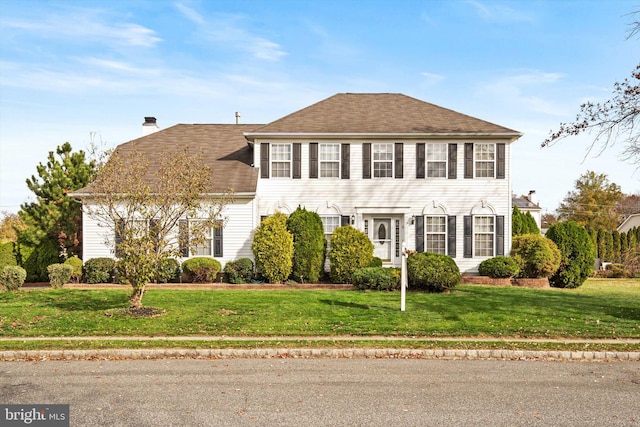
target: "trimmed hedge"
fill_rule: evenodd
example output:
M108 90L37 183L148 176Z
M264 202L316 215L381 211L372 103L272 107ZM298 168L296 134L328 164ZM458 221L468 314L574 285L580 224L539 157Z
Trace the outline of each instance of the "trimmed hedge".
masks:
M18 290L24 283L27 276L26 270L21 267L17 266L4 266L0 272L0 282L6 291L11 291Z
M520 270L517 262L513 258L501 256L495 257L482 261L479 267L479 275L486 276L493 278L508 278L516 276Z
M446 255L427 252L421 253L414 253L409 256L407 260L407 267L409 286L419 289L426 290L432 292L441 292L452 289L461 282L461 275L458 266L452 258Z
M4 243L0 243L0 268L7 266L13 266L18 265L17 260L14 249L14 243L10 241Z
M47 271L49 279L50 284L52 288L61 288L65 284L70 282L73 272L73 268L70 264L55 263L57 264L52 264L47 267Z
M110 258L102 257L100 258L93 258L86 261L83 266L83 274L84 282L90 284L111 283L116 274L116 261Z
M305 282L313 283L317 282L322 274L325 260L326 244L326 239L324 235L324 230L321 218L317 213L299 207L286 219L286 224L287 228L293 237L293 244L294 248L293 253L291 278L298 282Z
M511 257L515 260L519 267L520 271L517 277L528 278L547 278L556 272L560 265L561 257L559 249L553 241L539 234L527 234L513 237L512 242Z
M330 275L333 283L351 283L353 273L358 269L372 265L374 246L365 233L354 228L350 225L346 225L336 228L331 238L331 248L329 252L330 266Z
M165 258L160 261L154 280L157 283L175 283L179 281L180 277L180 262L173 258Z
M253 279L254 271L254 265L252 260L248 258L243 258L236 260L227 262L225 266L223 272L227 275L227 279L229 283L236 284L249 283Z
M369 290L390 291L399 290L401 286L401 276L400 269L396 268L370 267L365 267L355 271L352 276L352 282L354 286L361 290Z
M561 254L561 261L560 266L556 273L549 278L550 285L554 287L567 288L575 288L581 286L593 271L596 251L592 241L586 229L573 221L567 221L554 224L550 227L546 234L548 238L555 242L559 249Z
M287 230L287 218L285 214L278 212L273 215L263 220L255 232L252 247L256 263L256 267L269 283L281 283L285 281L291 273L293 264L292 259L294 252L294 248L293 235Z
M222 268L220 262L215 259L206 257L196 257L185 260L182 264L182 270L185 277L185 281L192 283L211 283L215 282L218 272L220 272Z
M65 260L64 264L70 265L72 268L71 281L74 283L79 283L82 279L82 275L83 263L81 259L76 256L73 256Z

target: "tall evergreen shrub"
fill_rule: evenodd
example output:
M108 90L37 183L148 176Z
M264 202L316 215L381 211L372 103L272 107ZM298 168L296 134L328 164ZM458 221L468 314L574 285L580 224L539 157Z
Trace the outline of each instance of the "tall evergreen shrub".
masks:
M353 273L360 268L367 267L372 264L374 247L366 234L354 228L350 225L345 225L335 229L331 239L331 248L329 252L331 281L334 283L351 283Z
M292 234L288 231L286 222L287 218L285 214L279 212L263 220L255 232L252 247L257 268L270 283L282 283L288 278L292 270L292 260L294 249Z
M317 282L323 270L325 258L326 240L324 234L324 230L321 218L317 213L298 207L287 219L286 224L287 228L292 235L294 248L293 254L291 278L296 281L301 282Z
M551 226L545 235L550 239L555 242L559 249L561 254L561 261L560 266L556 273L549 278L550 285L555 287L566 288L575 288L581 286L593 271L596 252L591 239L585 228L573 221L555 223Z

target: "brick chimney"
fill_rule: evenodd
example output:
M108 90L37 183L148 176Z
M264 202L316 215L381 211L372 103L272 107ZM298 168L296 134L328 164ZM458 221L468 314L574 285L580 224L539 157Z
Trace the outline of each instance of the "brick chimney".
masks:
M157 125L155 117L145 117L144 120L145 120L143 124L142 123L143 131L143 136L146 136L151 134L154 133L160 129Z

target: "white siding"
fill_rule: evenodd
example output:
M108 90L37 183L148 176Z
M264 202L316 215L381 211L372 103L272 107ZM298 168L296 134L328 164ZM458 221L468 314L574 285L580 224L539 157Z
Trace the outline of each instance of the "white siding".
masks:
M505 179L486 178L464 179L464 142L479 142L468 140L441 140L436 142L457 143L457 179L437 178L416 179L416 143L434 141L395 140L351 140L326 140L256 141L255 166L259 166L259 142L302 142L302 179L279 178L259 179L257 190L257 215L269 215L278 210L288 214L300 205L308 210L322 212L329 206L336 207L340 215L356 216L355 228L364 229L362 214L404 214L405 221L404 236L408 249L415 249L415 227L410 225L411 217L427 214L435 206L443 208L446 215L456 215L456 261L462 272L477 272L478 265L485 258L463 258L463 216L481 213L505 217L504 244L505 255L509 254L511 247L511 191L510 144L506 143ZM404 142L404 179L380 178L362 179L362 155L364 142ZM325 142L350 143L350 179L330 178L309 179L309 142ZM498 140L480 142L506 142Z

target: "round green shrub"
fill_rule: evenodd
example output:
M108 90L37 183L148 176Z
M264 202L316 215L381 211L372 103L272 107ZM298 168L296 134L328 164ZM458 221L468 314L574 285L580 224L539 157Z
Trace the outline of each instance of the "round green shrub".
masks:
M401 283L400 270L396 268L370 267L365 267L355 271L352 276L352 282L355 287L361 290L370 290L391 291L400 289Z
M498 256L493 258L487 259L481 262L479 266L479 275L486 276L493 278L508 278L516 276L519 271L518 263L510 257Z
M0 272L0 283L4 288L5 290L10 291L18 290L24 283L27 276L26 270L21 267L17 266L4 266Z
M73 256L65 260L64 264L68 265L72 267L71 281L74 283L78 283L81 281L82 277L83 262L78 256Z
M517 277L525 278L547 278L556 272L560 266L561 256L559 249L553 241L539 234L534 233L513 237L512 242L511 256L518 265L520 270Z
M293 254L291 278L298 282L305 282L313 283L318 282L323 270L325 260L326 240L324 234L324 230L321 218L317 213L299 207L287 218L286 225L288 230L293 236L293 241L294 249Z
M432 292L441 292L452 289L461 282L461 275L458 266L451 257L446 255L427 252L421 253L414 253L409 256L407 260L407 270L409 286L415 288L425 290Z
M50 284L52 288L61 288L65 284L70 282L73 271L73 267L69 264L57 263L56 264L52 264L47 267L47 271L49 279Z
M595 254L595 248L591 239L585 228L573 221L555 223L550 227L546 234L548 238L555 242L561 254L561 260L559 269L549 279L550 286L564 288L575 288L581 286L590 275L594 268Z
M102 257L100 258L93 258L86 261L83 266L83 272L84 282L90 284L111 283L116 273L116 261L110 258Z
M154 281L157 283L174 283L179 281L180 273L180 262L173 258L163 258L159 263Z
M19 237L18 250L18 264L24 268L27 272L27 282L44 282L48 280L47 267L52 264L61 262L59 255L60 251L58 243L49 238L43 238L40 242L36 243L28 241L20 241L22 237Z
M351 283L353 273L358 269L369 266L372 263L374 247L366 234L354 228L350 225L345 225L335 229L331 239L331 248L329 252L330 266L330 276L333 283Z
M206 257L195 257L185 260L182 264L182 270L185 276L185 281L192 283L211 283L215 282L217 274L221 271L221 263L215 259Z
M294 251L293 236L288 230L286 223L287 217L282 213L278 212L273 215L263 220L255 232L252 247L256 263L256 267L269 283L282 283L288 278L292 270L292 259Z
M248 283L252 280L254 272L254 265L252 260L248 258L243 258L236 260L227 262L224 268L224 272L227 276L228 283L237 284Z

